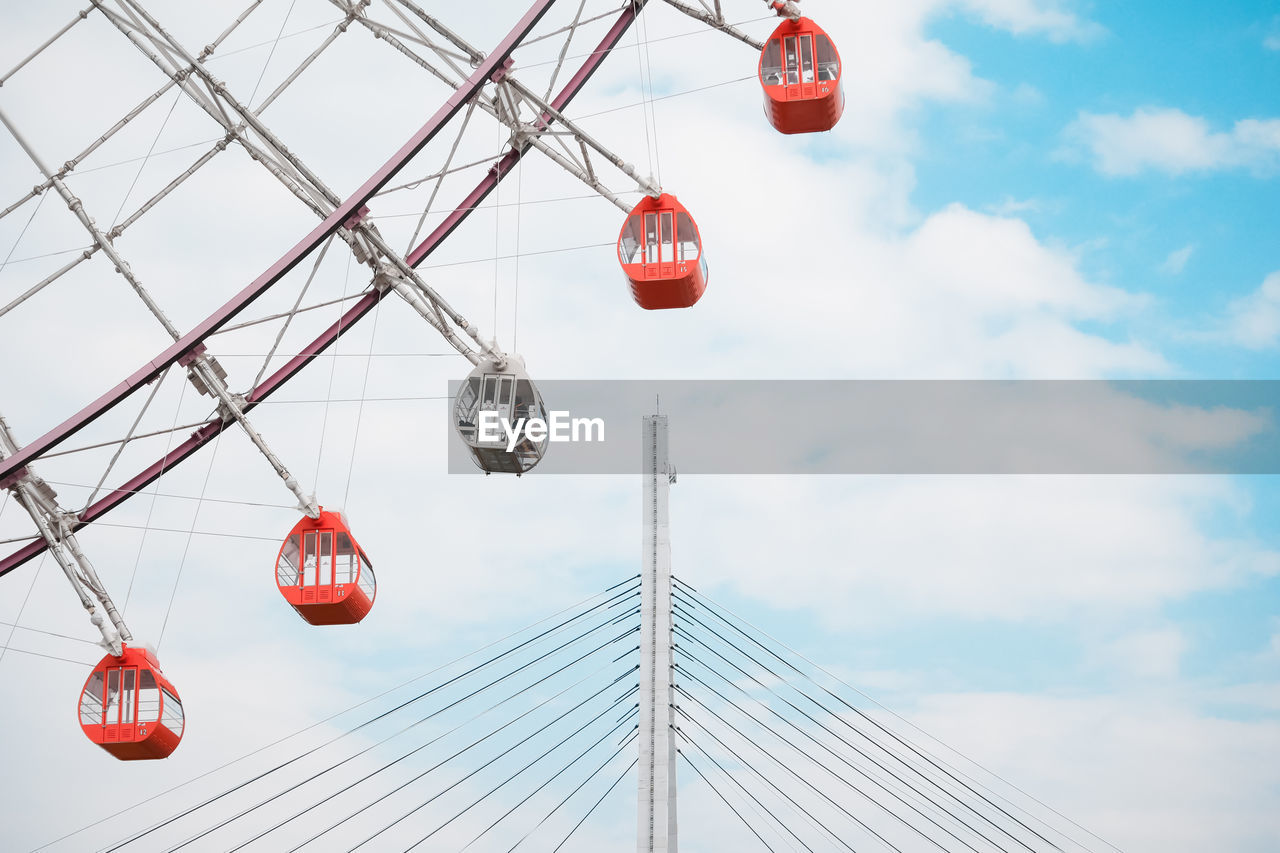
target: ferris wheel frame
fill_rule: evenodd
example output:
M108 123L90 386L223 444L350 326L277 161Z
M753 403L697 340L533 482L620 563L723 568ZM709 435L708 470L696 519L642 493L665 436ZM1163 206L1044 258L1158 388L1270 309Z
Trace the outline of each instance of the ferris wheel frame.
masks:
M420 152L490 82L499 82L511 65L510 57L557 0L537 0L493 51L480 61L468 79L384 165L311 231L251 283L194 328L117 385L53 429L0 461L0 490L24 478L28 466L153 381L175 363L180 364L203 352L204 341L233 319L342 228L355 228L368 212L366 203ZM235 419L215 417L195 430L186 440L80 512L70 527L74 533L110 512L216 438ZM287 363L246 393L242 410L245 414L263 402L366 316L393 289L374 287ZM530 137L513 144L445 219L404 257L409 267L417 267L453 233L514 168L535 143ZM632 0L619 14L600 41L538 117L537 128L542 131L563 117L560 113L584 87L639 16L649 0ZM44 538L38 538L0 559L0 577L5 575L49 549Z

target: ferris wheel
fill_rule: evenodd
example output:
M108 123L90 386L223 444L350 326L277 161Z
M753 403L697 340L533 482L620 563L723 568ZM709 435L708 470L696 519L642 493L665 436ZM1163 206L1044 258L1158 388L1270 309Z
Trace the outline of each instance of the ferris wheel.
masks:
M137 0L94 0L0 75L0 123L39 177L0 211L0 224L20 223L6 266L42 208L89 242L73 255L52 253L45 269L3 290L0 323L17 324L30 301L54 299L61 285L84 276L121 278L164 338L141 366L39 437L22 443L22 422L0 416L0 490L30 519L26 531L4 541L0 577L43 555L57 563L98 632L106 652L79 695L79 721L87 738L121 760L163 758L178 747L185 725L180 693L161 669L157 654L133 634L77 535L238 426L296 502L299 520L282 538L274 566L277 586L286 604L311 625L352 624L368 616L378 596L373 564L344 513L300 483L286 462L288 442L269 441L250 415L393 295L471 366L451 406L451 423L483 472L522 475L542 460L547 442L492 440L478 425L485 419L545 418L546 406L521 357L464 315L420 269L527 156L540 155L621 211L616 251L620 275L641 310L692 308L704 294L711 274L698 223L673 192L637 168L573 116L569 107L643 14L648 0L607 3L536 1L495 45L477 45L413 0L329 0L340 18L309 30L325 36L260 98L261 73L249 94L219 76L217 63L264 0L254 0L207 44L196 48ZM182 208L184 186L195 185L231 151L248 156L257 179L279 185L311 219L302 236L234 295L201 295L209 310L199 317L182 316L161 306L170 283L158 287L144 262L134 266L121 238ZM405 74L423 75L450 95L380 167L353 165L363 181L344 197L304 157L305 142L278 128L266 113L340 41L359 31L398 53ZM47 54L91 25L114 36L150 69L153 88L112 125L77 129L92 142L76 150L49 150L26 130L32 118L6 101ZM832 38L789 1L766 2L777 29L761 41L725 17L731 0L664 0L665 5L754 49L764 117L781 134L819 133L834 128L844 109L840 58ZM96 207L91 176L101 154L118 135L167 107L165 120L196 122L218 134L193 161L159 179L152 171L147 199L115 212ZM214 351L251 338L269 353L254 377L225 367ZM94 488L81 506L67 505L41 471L73 465ZM192 392L208 399L211 415L199 423L177 424L162 403ZM324 292L320 283L341 255L346 269L341 297ZM393 195L414 212L393 224L374 212ZM18 353L8 351L4 371L20 371ZM362 270L367 283L348 288L354 270ZM192 267L213 263L209 257L191 257Z

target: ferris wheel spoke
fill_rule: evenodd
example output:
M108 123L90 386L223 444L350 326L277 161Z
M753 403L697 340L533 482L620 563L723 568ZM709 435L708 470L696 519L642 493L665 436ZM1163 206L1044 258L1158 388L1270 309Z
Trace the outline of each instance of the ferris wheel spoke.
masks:
M426 34L400 9L388 0L383 0L389 11L394 14L410 31L401 30L381 23L383 30L392 34L399 38L415 43L430 50L462 80L468 73L458 62L470 64L473 58L445 48Z
M318 215L327 215L340 203L339 197L311 170L250 110L236 99L218 79L214 77L135 0L120 0L121 6L128 8L137 22L155 30L147 36L154 43L164 42L178 56L190 64L197 76L217 94L220 110L224 102L271 148L266 152L259 150L257 159L267 165L279 177L283 177L283 168L290 168L298 182L316 202ZM374 246L432 305L430 312L410 299L410 304L442 334L463 355L474 359L474 351L459 339L444 319L444 314L487 352L492 346L481 339L477 329L458 314L401 259L386 244L371 225L362 222L363 214L358 213L345 222L348 231L358 231L359 238ZM358 258L377 268L368 254L353 245ZM356 14L361 9L357 7L347 7L349 19L366 20ZM153 52L144 51L162 71L166 67ZM403 298L408 291L397 285L396 290ZM224 125L230 129L230 118L224 118ZM240 135L242 145L248 142ZM218 116L206 109L216 120Z
M614 16L632 6L631 0L627 0L620 6L616 6L604 12L582 19L578 23L579 28ZM522 43L521 47L527 47L570 31L574 25L567 25L526 40Z
M221 434L230 423L219 416L207 421L148 434L154 436L195 428L189 437L150 465L67 521L73 533L98 520L134 495L139 494L171 469L190 457ZM319 337L254 389L246 398L243 411L248 412L264 401L367 314L384 296L379 290L370 290ZM39 539L0 559L0 576L13 570L46 550L47 542ZM68 453L91 449L103 445L91 445ZM5 481L0 479L0 487L4 487ZM63 454L51 453L45 457Z
M737 27L725 20L718 0L714 12L706 9L706 4L702 3L703 9L699 9L679 0L664 0L668 5L684 14L713 28L721 31L751 46L757 50L762 50L765 43L754 38ZM784 5L795 11L795 15L799 17L799 12L793 3L788 2Z
M209 337L212 337L276 321L291 316L295 316L347 302L359 299L365 294L362 293L354 293L312 304L299 307L295 310L277 313L225 326Z
M318 253L312 269L298 295L290 311L283 315L284 320L250 387L256 388L270 365L285 334L299 311L300 304L308 292L333 241L333 236L325 242Z
M456 88L466 77L466 73L454 63L449 55L439 50L432 44L426 45L445 61L454 72L454 76L447 74L402 41L397 32L371 19L366 14L356 15L354 20L371 33L374 37L387 43L434 76L445 85ZM346 7L340 0L329 1L340 8Z
M485 56L481 51L465 44L463 40L438 18L429 14L415 3L404 0L394 0L418 18L465 53L469 63L476 64L484 60ZM525 38L521 38L520 44L528 43ZM386 0L390 4L393 0Z
M558 56L543 98L549 98L554 90L556 81L563 66L568 50L581 23L587 0L580 0L572 22L566 30L567 34Z
M603 184L595 174L585 149L582 152L584 162L580 165L572 155L562 154L535 133L521 127L517 132L517 138L535 148L557 165L591 189L598 195L612 203L625 213L629 213L633 206ZM642 179L642 186L653 186L649 181Z
M632 178L647 192L657 188L641 177L619 157L585 133L569 131L578 140L584 163L576 163L572 155L562 155L540 138L540 134L549 132L552 121L567 121L562 111L573 99L630 27L644 7L646 0L635 0L623 7L594 51L589 54L570 80L549 103L522 84L518 84L522 100L526 92L542 111L530 125L519 121L517 110L509 109L506 122L499 110L486 100L477 98L476 104L496 118L513 127L513 143L510 151L494 166L489 175L463 203L470 208L478 205L514 167L530 147L537 148L596 192L628 213L633 207L607 188L595 175L586 152L593 143L604 156ZM427 255L429 245L451 232L460 223L450 216L423 242L408 253L407 260L415 266ZM448 36L461 49L474 52L475 48L450 30ZM501 93L503 83L517 83L507 67L496 85ZM417 14L430 18L411 0L396 0ZM563 28L557 32L569 32L571 28Z
M348 232L359 245L375 249L431 303L428 313L439 319L446 315L480 343L479 331L451 308L411 268L434 249L475 208L473 203L453 211L444 230L438 229L421 244L422 253L414 262L399 257L382 239L373 225L363 221L367 209L364 204L399 172L481 90L488 79L549 9L554 0L538 0L490 55L482 61L465 83L392 158L350 197L336 206L317 227L242 291L154 359L72 418L0 461L0 483L93 422L179 359L198 359L204 340L227 324L335 232ZM238 408L243 415L269 396L371 310L393 286L372 289L300 353L254 389ZM120 487L99 499L71 524L75 529L90 523L154 481L167 470L193 454L223 430L229 421L221 417L209 421L188 439ZM49 547L45 541L35 541L0 560L1 576ZM274 137L259 121L241 113L249 126L275 146ZM138 17L161 33L162 29L142 10ZM153 60L163 70L164 64L157 55ZM220 380L214 379L211 387L221 387ZM213 87L224 96L225 87ZM305 176L305 166L297 170Z
M197 422L178 425L162 429L140 433L136 433L131 436L104 441L73 448L54 451L43 455L41 459L45 460L85 453L97 449L116 447L145 439L170 435L174 433L191 430L204 425L206 421L202 420Z
M154 401L165 379L169 373L168 369L152 385L151 390L124 438L119 441L117 447L105 469L85 503L86 507L92 503L129 443L133 441L139 425Z
M0 212L0 219L4 218L53 186L53 177L64 178L74 170L76 166L128 125L134 119L154 103L175 85L177 81L171 80L145 99L77 155L67 160L59 170L29 191L21 198Z
M64 179L86 158L108 141L177 84L181 81L172 77L163 86L145 98L110 128L79 153L65 162L55 175ZM212 55L217 49L249 16L264 0L255 1L201 51L200 58L205 59ZM21 199L0 212L0 220L52 186L51 177L31 190ZM67 26L3 77L0 81L1 86L19 69L51 44L71 26ZM79 15L77 20L96 8L109 18L107 11L96 2Z
M588 178L592 177L587 151L592 150L637 183L640 189L650 195L659 196L662 190L649 179L642 176L620 156L610 150L545 99L539 96L518 80L510 78L505 82L519 93L522 99L539 113L538 121L529 128L528 133L544 133L552 118L573 136L579 144L583 159L583 165Z
M130 215L114 226L104 235L113 242L142 217L227 147L230 137L217 143L189 167L177 176ZM95 243L81 251L76 257L22 293L0 309L0 318L16 308L102 250L102 243ZM47 185L52 186L55 179L60 179L69 170L65 167L49 177Z
M420 44L429 48L451 67L456 73L463 74L462 68L450 60L456 60L472 65L483 59L484 54L449 50L433 39L393 0L382 0L388 9L410 29Z
M424 183L431 182L437 187L445 177L479 167L491 167L507 152L504 145L502 150L495 154L485 156L463 164L452 165L450 160L445 163L448 167L405 183L382 190L374 197L385 197L401 191L419 189ZM416 213L408 214L381 215L370 218L383 219L419 215ZM475 101L469 104L468 112L474 114ZM430 202L423 207L429 213L434 205ZM461 133L453 146L455 151L461 137Z
M413 247L434 205L443 184L444 178L453 172L477 165L491 165L497 158L485 158L481 161L456 168L451 165L474 113L475 105L474 99L469 105L463 118L459 132L456 137L446 158L443 169L436 174L422 180L435 180L430 194L408 242L406 252Z
M225 137L207 151L190 166L174 178L164 187L145 202L133 213L118 224L109 232L109 236L113 239L123 234L126 229L137 221L189 179L221 152L225 151L229 144L231 138Z
M336 41L338 37L346 32L350 24L350 18L338 23L326 39L309 54L259 105L254 111L255 115L259 116L291 85Z
M79 519L75 513L62 508L52 487L27 466L0 483L0 487L7 488L30 517L40 538L24 547L40 544L52 555L73 588L92 623L101 633L103 646L117 656L123 652L122 643L132 640L132 636L90 561L79 544L74 531ZM20 445L5 418L0 414L0 455L10 457L20 449ZM96 610L99 603L108 616L110 624Z
M11 79L16 73L79 23L87 17L94 7L92 5L77 13L68 23L63 26L38 47L21 60L12 68L0 77L0 86Z
M243 147L251 157L264 165L297 196L323 217L331 213L341 199L312 172L262 123L257 114L234 98L223 82L206 69L204 56L194 56L176 40L138 4L127 0L119 0L119 4L135 17L137 28L117 14L102 7L109 20L160 70L176 82L189 97ZM251 129L266 145L261 147L247 137L245 129ZM148 47L147 43L166 47L160 53ZM195 85L198 80L205 88Z
M145 56L168 73L177 85L206 110L211 113L220 109L212 93L199 87L199 79L190 77L196 65L194 61L184 69L182 64L175 61L173 54L164 43L133 17L127 6L123 7L130 17L123 16L98 2L97 6L106 18Z
M242 403L226 384L227 374L213 357L208 355L203 345L197 345L179 360L197 390L216 399L223 419L236 421L299 502L299 507L312 517L318 517L319 511L314 496L305 494L301 487L244 412ZM53 177L53 186L104 253L110 258L119 274L125 278L155 318L175 341L181 340L181 334L107 236L98 228L80 200L72 193L61 179ZM24 138L4 112L0 109L0 120L45 176L53 175L42 159Z
M116 269L128 282L155 317L175 340L180 337L176 329L116 250L106 234L101 231L86 211L82 202L75 196L61 179L55 176L40 156L18 130L5 112L0 108L0 121L41 172L51 180L54 188L100 249L111 259Z
M466 212L476 208L506 175L510 173L528 150L528 146L514 147L499 161L464 200L457 210L443 221L417 246L406 255L409 263L415 266L428 256L465 218ZM647 0L634 0L622 9L594 51L589 54L570 80L550 103L560 111L570 103L603 62L605 57L614 49L636 18ZM411 0L398 0L411 10L417 6Z

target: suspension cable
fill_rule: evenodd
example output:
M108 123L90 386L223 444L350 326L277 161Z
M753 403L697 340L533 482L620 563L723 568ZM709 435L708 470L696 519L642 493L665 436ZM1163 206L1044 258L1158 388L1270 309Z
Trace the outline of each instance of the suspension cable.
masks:
M848 761L765 703L752 697L750 693L683 648L679 646L676 651L683 657L694 662L739 690L750 699L840 760L847 766L927 820L942 829L972 851L978 853L976 849L903 798L900 794ZM941 850L946 850L941 844L879 801L869 795L838 772L828 767L804 749L770 727L762 723L739 706L735 705L746 716L831 775L926 841ZM709 689L724 701L733 704L728 698L705 682L691 675L696 681ZM697 640L678 627L676 631L692 640ZM678 667L680 673L689 674L686 668Z
M625 694L582 726L512 774L453 816L422 837L408 849L415 849L441 830L523 773L609 713L611 713L624 701L631 698L639 690L637 686ZM638 712L638 703L630 712L621 718L594 743L593 747L613 735ZM481 767L476 772L503 758L523 744L518 743ZM471 776L467 776L453 784L455 786ZM559 723L563 717L552 722ZM540 734L545 728L534 734Z
M638 736L638 724L631 731L620 743L615 752L594 770L576 787L555 806L546 813L541 820L512 846L507 853L511 853L542 826L584 787L592 781L598 773L615 760ZM636 758L626 772L627 772L639 762Z
M612 607L617 601L629 599L639 588L638 575L623 583L631 587L614 595L465 671L319 744L287 760L198 803L117 843L102 853L111 853L252 784L300 761L341 739L367 728L401 710L469 677L518 652L567 629L574 622L602 608ZM487 689L508 676L504 676L481 690ZM465 656L454 662L459 662L471 656Z
M638 757L629 765L605 791L601 796L588 810L585 814L558 845L551 852L557 853L570 839L582 825L617 786L631 771L638 763Z
M468 725L565 670L567 666L546 677L538 679L515 693L488 707L462 723L386 763L340 790L348 791ZM265 800L189 840L185 844L217 829L345 763L471 698L467 697L430 714L377 743L274 796ZM431 772L475 747L605 670L611 664L606 664L582 679L532 707L431 767L425 774ZM339 791L328 796L283 820L233 849L237 850L290 822L326 802ZM292 849L297 850L336 828L378 802L380 798L376 798ZM624 673L588 698L593 698L611 687L628 674ZM598 648L587 655L572 662L571 667L600 649Z
M149 804L160 798L317 728L419 681L457 665L553 620L579 609L596 599L604 597L602 601L566 621L571 622L600 606L615 600L619 596L610 594L620 587L633 585L640 578L638 574L587 597L531 624L518 629L477 649L328 716L318 721L178 784L137 802L47 843L47 848L125 813ZM349 734L345 732L294 760L299 759ZM494 660L504 657L522 647L523 643L499 654ZM526 642L536 642L539 637L535 636ZM560 626L554 626L546 631L555 631ZM399 710L402 705L388 713ZM480 665L485 666L492 661Z
M156 644L157 653L161 646L172 610L192 541L195 533L195 529L203 503L203 496L207 489L213 471L218 449L220 448L222 433L220 433L210 454L210 462L201 489L201 497L198 499L177 571Z
M1000 845L941 805L891 770L882 763L842 737L828 726L800 708L680 626L675 629L692 641L697 643L758 686L778 698L790 707L875 766L891 778L896 780L949 818L999 849ZM680 653L763 707L772 714L821 747L830 754L918 814L976 853L975 848L904 799L901 795L853 764L765 703L753 697L739 684L721 674L716 668L706 663L686 649L679 648ZM778 675L735 646L729 644L731 648L746 657L778 681L783 681ZM728 644L728 641L687 613L682 613L684 617L702 627ZM794 690L812 701L804 692L791 685Z
M683 728L678 726L675 731L683 740L691 745L701 753L705 758L713 763L722 774L732 782L776 823L796 840L807 852L812 853L812 848L801 839L787 824L778 817L741 782L689 735ZM685 758L687 763L691 760L681 750L680 755Z
M800 774L771 752L763 747L682 686L676 685L677 692L694 702L753 747L830 804L896 853L903 853L898 847L890 842L842 805ZM686 675L706 687L704 682L689 673L677 663L677 673ZM686 712L685 717L699 724L708 734L713 734L706 727ZM854 850L843 839L827 830L849 850ZM734 753L735 758L741 761L741 757ZM717 742L724 746L723 742L717 738Z
M233 853L325 803L330 802L335 795L348 791L461 729L556 675L559 671L531 684L485 709L464 722L412 749L355 781L327 794L306 808L277 823L227 852ZM465 699L433 712L351 756L247 809L190 838L170 851L174 851L221 828L359 756L462 703ZM522 713L435 765L427 772L431 772L470 750L603 671L610 665L607 664ZM306 845L377 803L377 799L358 808L347 817L298 845L294 850ZM584 702L593 699L614 685L624 674L595 693Z
M723 611L810 665L837 683L859 694L902 722L932 739L936 739L862 691L848 684L797 651L741 617L730 612L677 577L672 578L686 597L698 597L695 606L699 606L809 682L863 720L872 725L943 775L1046 843L1060 849L1049 840L967 783L965 778L1057 834L1070 840L1064 833L967 775L906 740L863 711L833 692L721 614ZM959 752L952 750L967 761L1031 799L1114 849L1118 849L1006 780ZM819 705L843 724L867 739L908 767L913 767L858 729L841 714ZM975 813L982 815L935 780L934 785Z
M495 758L475 769L449 787L420 804L410 811L402 815L353 847L352 850L363 846L391 827L396 825L457 785L473 776L497 760ZM634 633L639 630L638 626L620 634L588 653L590 655L611 645L621 639ZM401 790L409 784L421 778L428 771L424 771L402 785L392 790L392 794ZM521 744L517 744L501 754L498 758L502 758Z
M470 847L491 830L521 807L592 751L616 730L616 728L608 732L564 765L554 774L504 813L496 819L458 851L461 853ZM638 713L639 704L635 703L625 716L619 719L619 725ZM630 695L634 695L638 688L637 684Z
M721 800L753 835L759 840L770 853L775 853L774 849L742 814L706 776L691 758L684 754L682 750L677 750L678 754L684 758L685 762Z

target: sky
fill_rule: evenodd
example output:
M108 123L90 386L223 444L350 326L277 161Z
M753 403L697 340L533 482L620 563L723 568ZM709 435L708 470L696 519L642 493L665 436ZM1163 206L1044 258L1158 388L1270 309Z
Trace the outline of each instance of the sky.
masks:
M1280 102L1280 17L1271 3L1088 3L1071 0L918 0L881 5L803 1L841 50L847 108L833 132L801 138L778 135L763 118L753 50L655 1L569 111L587 131L679 197L698 221L712 276L705 297L685 312L644 312L632 303L613 251L622 212L534 153L421 270L434 287L541 379L1275 379L1280 344ZM674 571L706 594L1124 851L1272 851L1280 843L1280 496L1274 476L739 477L681 477L671 496ZM72 708L96 651L93 630L53 563L34 561L0 580L5 766L30 768L0 780L7 848L31 850L546 617L636 572L641 484L627 476L481 477L446 473L447 385L469 369L406 305L392 298L253 418L308 491L345 510L378 569L379 599L363 625L329 631L305 627L270 588L278 544L297 518L292 499L242 434L232 431L81 537L137 636L155 645L189 712L182 748L163 764L119 765L77 733ZM313 227L315 216L239 150L221 154L117 240L118 248L180 329L190 329ZM24 441L49 430L165 347L165 333L100 256L0 317L0 411ZM433 112L450 91L370 34L353 28L263 114L264 122L341 196L353 190ZM63 164L165 80L97 13L0 86L0 106L49 163ZM210 119L171 90L73 172L68 184L99 224L116 224L222 136ZM210 60L210 68L256 107L341 17L321 0L267 0ZM7 303L89 244L63 203L49 192L0 220L0 302ZM74 3L5 6L0 62L3 74L80 10ZM207 45L242 8L174 1L147 5L188 46ZM228 333L210 344L236 389L250 388L279 325ZM83 504L111 457L101 450L43 461L39 468L69 506ZM524 7L498 0L438 12L476 45L495 45ZM430 183L377 197L370 215L396 247L408 246ZM171 378L139 422L157 429L203 421L211 406ZM684 776L686 850L715 850L716 832L733 822ZM307 302L342 297L368 284L337 244L317 268ZM40 177L13 139L0 133L0 205L18 200ZM516 74L545 88L560 45L552 39L517 53ZM184 803L181 795L89 830L102 845ZM477 114L457 158L489 158L507 135ZM307 279L306 263L252 308L253 317L289 310ZM139 397L72 442L78 447L123 435L143 404ZM756 1L725 0L726 15L760 38L774 25ZM452 135L428 147L393 184L433 175L448 156ZM302 318L282 336L281 353L333 320L336 306ZM164 436L130 446L116 472L134 471L164 452ZM26 515L0 496L0 538L29 534ZM486 166L447 179L440 198L457 200ZM599 163L606 184L635 201L634 183ZM544 28L572 17L577 4L561 2ZM605 825L598 844L628 836Z

